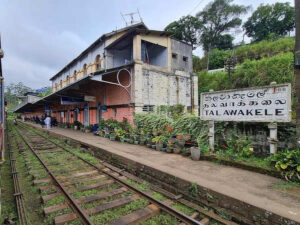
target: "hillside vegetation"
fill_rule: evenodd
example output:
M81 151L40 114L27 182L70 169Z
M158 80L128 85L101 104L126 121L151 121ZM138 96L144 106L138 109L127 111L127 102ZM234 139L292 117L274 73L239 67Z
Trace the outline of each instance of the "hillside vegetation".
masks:
M282 38L275 40L265 40L258 42L238 47L233 50L222 50L216 49L212 50L209 54L209 69L211 70L213 69L224 68L224 64L227 59L233 56L237 59L237 63L240 64L247 60L258 60L264 58L270 57L275 55L287 52L293 52L295 43L295 39L291 37L287 38ZM207 68L207 55L202 58L195 56L193 57L194 71L199 72Z

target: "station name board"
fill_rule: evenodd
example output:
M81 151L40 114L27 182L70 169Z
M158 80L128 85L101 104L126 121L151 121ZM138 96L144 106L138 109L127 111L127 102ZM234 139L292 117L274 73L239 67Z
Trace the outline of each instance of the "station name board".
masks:
M202 120L223 121L227 121L272 122L289 122L291 119L291 84L282 84L278 85L274 85L242 89L220 91L201 93L200 116Z

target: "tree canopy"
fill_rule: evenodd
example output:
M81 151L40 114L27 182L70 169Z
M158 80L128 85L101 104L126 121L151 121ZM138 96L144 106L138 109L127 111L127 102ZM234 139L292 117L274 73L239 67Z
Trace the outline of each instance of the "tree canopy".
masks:
M190 16L186 16L181 18L177 21L175 21L169 24L165 29L165 31L168 31L174 33L170 36L176 39L184 41L192 45L193 48L197 46L199 42L199 37L203 26L200 21L196 17Z
M198 12L196 15L204 26L202 35L200 40L204 50L207 52L211 49L217 48L221 49L232 48L232 43L233 38L229 33L232 29L237 28L241 25L242 21L239 17L244 14L248 11L249 7L241 5L232 4L233 0L214 0L205 7L203 11Z
M262 4L256 9L243 26L246 32L247 36L251 37L255 41L259 41L267 38L272 34L276 34L274 35L281 36L286 35L289 31L293 30L295 26L295 20L294 15L295 11L293 7L291 7L288 2L284 3L278 3L271 5L267 4L266 6Z
M12 83L6 86L5 95L5 100L7 101L8 105L16 105L18 102L18 96L22 96L23 95L27 92L32 91L32 89L26 86L21 82L20 82L16 84Z

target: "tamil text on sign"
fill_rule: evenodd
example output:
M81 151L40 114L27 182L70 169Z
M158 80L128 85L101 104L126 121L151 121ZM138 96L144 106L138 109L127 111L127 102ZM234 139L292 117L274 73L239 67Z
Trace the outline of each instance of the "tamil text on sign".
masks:
M291 119L291 84L282 84L280 85L273 85L262 87L249 88L245 89L229 90L213 92L207 92L201 94L200 116L202 120L224 121L242 121L265 122L289 122Z

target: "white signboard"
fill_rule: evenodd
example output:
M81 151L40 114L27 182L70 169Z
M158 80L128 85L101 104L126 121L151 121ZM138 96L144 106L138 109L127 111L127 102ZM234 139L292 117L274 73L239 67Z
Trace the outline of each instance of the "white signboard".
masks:
M241 121L264 122L289 122L291 119L291 84L281 84L279 85L274 85L262 87L248 88L244 89L228 90L202 93L201 95L200 116L202 120L223 121Z
M86 96L85 94L84 99L84 101L95 102L96 101L96 97L94 96Z

